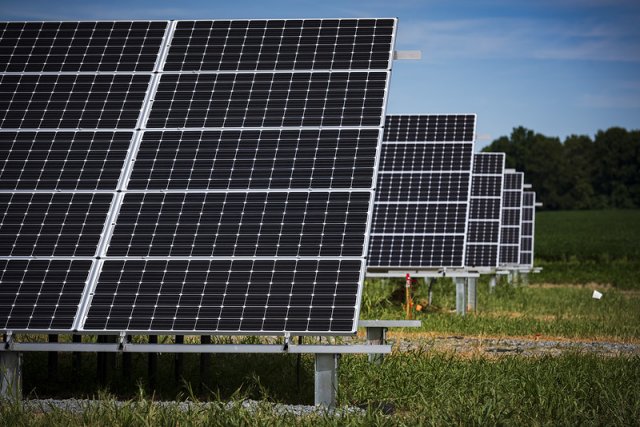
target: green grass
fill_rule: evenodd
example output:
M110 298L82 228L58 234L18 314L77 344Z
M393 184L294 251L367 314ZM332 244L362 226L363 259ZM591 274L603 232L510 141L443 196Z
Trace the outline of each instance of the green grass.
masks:
M537 265L543 267L542 273L532 277L532 282L543 283L585 283L592 282L611 285L624 289L640 289L640 210L608 210L606 211L545 211L537 213L536 218L535 253Z
M423 329L427 331L449 333L523 336L539 334L570 338L602 338L618 340L640 339L640 292L624 292L614 288L601 290L605 294L601 300L592 299L592 288L568 286L539 287L534 285L516 287L503 283L498 286L495 293L490 293L486 278L478 283L478 314L462 317L455 314L455 287L449 279L439 279L433 287L433 305L417 315L423 322ZM400 301L394 301L392 295L393 290L403 285L404 280L368 280L365 285L362 318L384 318L391 319L404 317ZM424 282L415 287L415 302L427 306L427 291Z
M238 403L229 408L219 405L182 411L174 404L163 406L154 405L142 393L120 408L113 400L101 395L102 403L79 414L58 410L48 413L26 410L15 404L0 404L0 425L13 426L29 425L54 426L95 425L282 425L473 425L496 424L521 425L640 425L640 357L601 358L582 354L568 354L560 357L528 358L509 356L494 360L482 358L463 359L450 354L409 352L390 355L380 367L367 363L366 356L344 356L341 362L339 400L341 405L367 407L364 414L344 414L340 416L318 415L302 417L278 413L264 403L257 412L246 411ZM271 390L262 396L265 400L278 401L296 386L288 364L281 359L270 357L267 363L243 365L243 371L268 369L281 372L279 379L259 378L264 390ZM237 401L244 396L241 389L233 395L217 394L211 398ZM312 360L305 356L303 362L305 376L310 377ZM386 415L379 409L383 406L396 408L392 415ZM311 384L306 382L303 394L310 397ZM223 385L233 379L230 375L218 378ZM217 369L233 374L226 365L218 365Z

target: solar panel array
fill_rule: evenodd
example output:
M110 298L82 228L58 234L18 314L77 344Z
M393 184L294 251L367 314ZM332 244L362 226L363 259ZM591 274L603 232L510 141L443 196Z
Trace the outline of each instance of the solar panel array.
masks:
M530 191L525 191L523 194L522 215L521 228L520 251L520 265L527 267L533 267L534 230L535 228L535 193Z
M379 169L368 262L369 268L411 268L462 267L464 263L465 240L470 188L476 115L423 115L419 116L387 116Z
M510 171L504 173L501 228L500 233L499 262L500 266L517 266L520 262L520 232L522 212L523 179L524 179L523 173Z
M474 157L469 217L467 235L467 246L465 267L482 267L495 268L498 264L498 249L500 242L500 230L502 199L502 187L505 157L504 153L476 153Z
M170 332L276 334L287 332L317 335L354 332L357 323L379 143L382 127L396 23L394 19L336 19L328 20L189 21L0 23L0 193L3 218L1 225L0 330Z

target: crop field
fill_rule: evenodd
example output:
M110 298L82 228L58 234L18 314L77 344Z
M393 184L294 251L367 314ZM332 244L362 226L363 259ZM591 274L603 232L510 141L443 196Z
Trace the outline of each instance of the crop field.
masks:
M640 210L609 210L607 211L583 211L541 212L536 214L535 256L537 265L544 268L541 274L532 276L533 281L539 283L579 284L592 283L609 285L622 289L640 289Z
M123 376L121 356L110 358L108 376L102 384L97 382L95 354L84 354L80 369L73 371L71 354L61 354L56 377L48 377L46 353L25 354L24 393L27 399L100 399L96 401L77 401L74 408L51 407L43 400L34 407L8 402L0 403L0 425L260 425L475 425L488 424L529 425L640 425L640 244L640 211L600 211L592 212L543 212L538 215L536 241L537 264L545 267L542 274L530 276L530 285L513 286L503 282L491 293L485 277L478 284L478 312L463 317L455 315L455 289L449 280L441 279L434 283L432 304L428 304L426 283L416 283L414 300L423 307L415 316L422 321L422 328L390 331L389 336L395 351L380 365L369 364L365 355L343 355L339 373L339 409L335 412L294 411L282 405L313 405L313 357L290 355L212 355L209 375L201 381L198 354L185 354L181 379L174 378L175 355L159 354L156 386L150 387L146 355L133 354L130 377ZM403 318L402 279L367 280L361 318L396 319ZM239 340L246 343L264 342L263 338L247 337ZM599 301L591 297L594 288L605 294Z

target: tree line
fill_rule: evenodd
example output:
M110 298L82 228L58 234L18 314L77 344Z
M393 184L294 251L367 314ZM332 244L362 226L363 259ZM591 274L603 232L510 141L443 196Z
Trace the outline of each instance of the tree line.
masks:
M516 127L510 136L500 137L482 150L488 152L506 152L506 167L516 169L525 173L525 182L532 184L538 200L545 204L543 209L558 210L620 208L640 208L640 130L629 131L618 127L613 127L597 133L594 138L583 135L571 135L562 142L559 138L546 136L523 127Z

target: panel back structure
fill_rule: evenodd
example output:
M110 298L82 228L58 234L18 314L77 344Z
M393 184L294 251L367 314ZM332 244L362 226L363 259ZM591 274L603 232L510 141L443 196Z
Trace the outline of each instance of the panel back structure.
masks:
M468 229L465 266L471 268L486 268L495 269L498 265L498 252L500 241L500 231L502 207L502 188L505 159L504 153L475 153L474 158Z
M0 23L0 331L72 331L78 319L78 309L97 266L106 223L112 212L123 169L138 128L145 100L168 26L168 21L112 22L16 22Z
M503 190L501 230L499 254L499 263L500 267L517 267L520 263L520 236L522 213L522 208L524 177L524 173L507 170L504 175Z
M387 115L381 155L369 252L368 267L370 271L400 269L425 270L446 267L463 267L465 258L465 241L470 192L476 116L472 114L460 115Z
M536 196L534 192L528 191L523 192L522 218L521 227L520 250L520 265L529 269L533 268L534 243L535 221L535 212Z
M72 321L54 329L99 333L294 334L328 335L353 333L357 326L374 190L396 26L396 19L313 19L307 20L161 21L153 61L146 53L147 39L131 32L118 38L138 40L145 48L118 50L105 39L104 23L54 23L57 27L43 32L39 23L29 23L31 34L20 51L51 52L63 45L70 51L65 60L29 57L19 64L8 46L24 36L24 24L6 24L11 30L2 52L6 69L16 70L1 75L7 114L0 118L5 139L16 147L7 185L55 191L70 187L74 196L99 193L111 198L107 210L89 215L103 226L99 235L63 245L48 240L38 253L69 256L63 261L79 261L77 245L83 244L85 287L76 293ZM51 217L52 231L61 234L60 222L71 230L86 229L91 225L76 213L71 224L58 208ZM16 236L11 222L12 251L28 252L30 240ZM32 159L32 145L38 142L57 154L43 164L42 153ZM17 102L9 94L29 94L34 87L44 95ZM45 106L60 99L69 101L68 108L53 112ZM4 328L14 330L34 330L23 315L23 322ZM19 279L22 262L0 289L14 290L5 284ZM136 56L139 64L130 64L132 58L107 56L113 52ZM32 161L34 171L24 175L22 163ZM51 170L47 184L37 173ZM33 209L28 201L20 200L21 210ZM12 306L0 310L12 319ZM90 38L85 42L73 42L78 35ZM99 132L100 148L92 144ZM63 128L69 135L57 137ZM56 169L62 160L64 173ZM68 197L58 203L66 207ZM34 210L34 221L42 220Z

